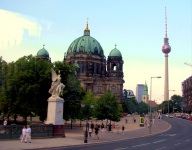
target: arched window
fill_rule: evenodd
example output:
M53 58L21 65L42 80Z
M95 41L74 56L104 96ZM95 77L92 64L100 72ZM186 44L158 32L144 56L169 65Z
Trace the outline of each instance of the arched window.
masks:
M98 48L96 46L94 49L94 53L97 54L98 54Z
M116 71L117 67L116 64L113 64L112 66L112 70L115 71Z

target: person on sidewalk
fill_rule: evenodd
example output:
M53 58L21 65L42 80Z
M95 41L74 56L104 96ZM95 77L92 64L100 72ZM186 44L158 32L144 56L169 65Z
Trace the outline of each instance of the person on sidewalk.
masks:
M112 126L110 122L109 125L109 134L111 132Z
M90 127L89 129L89 137L91 137L92 133L92 129Z
M98 139L99 141L99 135L98 137L99 132L99 128L97 124L94 126L96 126L95 129L95 140Z
M21 140L22 143L25 139L26 137L26 126L23 126L21 138L20 136Z
M94 125L92 121L91 120L91 125L92 133L94 130Z
M122 133L124 136L124 132L125 128L124 125L122 125Z
M30 125L27 125L26 133L25 142L27 142L31 143L31 130Z
M102 121L101 127L101 131L103 134L104 130L104 125Z
M7 124L7 120L5 119L3 123L4 126L8 125Z
M119 133L119 125L117 123L116 127L118 135Z

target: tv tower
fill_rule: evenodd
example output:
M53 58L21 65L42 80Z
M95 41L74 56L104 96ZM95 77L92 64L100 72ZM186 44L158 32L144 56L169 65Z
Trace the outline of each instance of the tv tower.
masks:
M167 21L166 6L165 9L165 30L164 45L162 47L162 51L165 55L164 54L165 58L165 74L164 89L164 101L167 100L169 100L169 80L168 76L169 78L168 71L168 54L171 50L171 48L168 41L169 40L167 36Z

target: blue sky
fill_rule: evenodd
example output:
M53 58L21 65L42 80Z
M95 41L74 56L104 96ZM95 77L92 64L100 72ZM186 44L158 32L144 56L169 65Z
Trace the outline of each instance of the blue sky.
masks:
M124 88L135 91L137 84L144 84L146 80L150 91L150 78L154 76L161 76L162 79L152 79L152 99L161 102L164 94L164 55L161 49L163 45L163 41L165 34L165 5L167 8L168 36L170 45L172 49L169 55L169 89L176 92L170 92L170 96L174 94L182 95L181 84L187 78L192 75L192 67L184 65L184 61L192 64L192 0L181 0L107 0L103 1L95 0L84 0L80 1L76 0L72 0L68 1L64 0L21 0L17 1L13 0L0 1L0 17L1 21L0 28L0 53L7 62L15 61L22 56L32 54L35 56L38 50L42 48L44 43L50 55L52 61L63 60L64 54L67 50L70 44L77 38L83 35L86 24L86 18L89 18L89 27L91 32L91 36L98 40L104 50L106 58L116 43L123 56L124 64L124 79L125 81Z

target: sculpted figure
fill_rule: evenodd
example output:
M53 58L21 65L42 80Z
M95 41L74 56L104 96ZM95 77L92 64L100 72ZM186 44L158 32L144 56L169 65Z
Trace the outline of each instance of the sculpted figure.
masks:
M52 69L51 68L52 72L52 84L49 90L49 93L52 94L52 97L58 97L63 94L63 90L65 86L60 80L61 80L60 74L57 75L55 71Z

